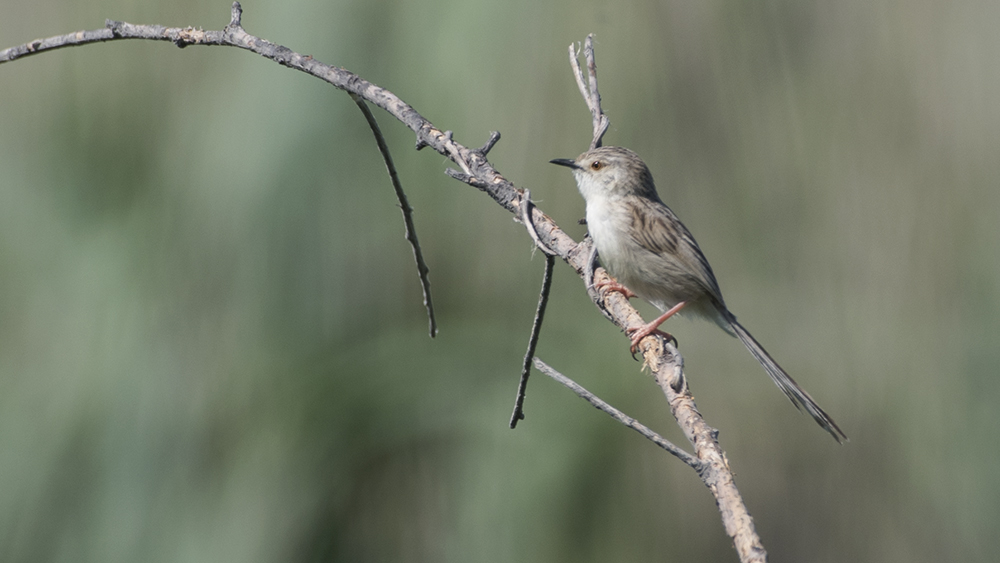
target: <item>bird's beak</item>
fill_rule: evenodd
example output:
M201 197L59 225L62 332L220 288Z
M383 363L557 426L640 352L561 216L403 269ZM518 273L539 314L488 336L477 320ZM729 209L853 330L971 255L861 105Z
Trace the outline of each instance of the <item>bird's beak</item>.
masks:
M549 161L550 163L568 167L574 169L579 169L581 168L574 160L570 159L554 159Z

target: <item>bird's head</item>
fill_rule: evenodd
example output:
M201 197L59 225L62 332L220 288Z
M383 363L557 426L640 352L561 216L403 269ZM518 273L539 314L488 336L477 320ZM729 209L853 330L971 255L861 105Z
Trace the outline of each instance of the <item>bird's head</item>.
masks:
M636 195L658 199L652 177L648 168L638 155L630 150L620 147L606 146L593 149L585 152L575 159L552 159L551 163L569 167L573 172L580 191L584 198L589 201L593 197L621 197L629 195Z

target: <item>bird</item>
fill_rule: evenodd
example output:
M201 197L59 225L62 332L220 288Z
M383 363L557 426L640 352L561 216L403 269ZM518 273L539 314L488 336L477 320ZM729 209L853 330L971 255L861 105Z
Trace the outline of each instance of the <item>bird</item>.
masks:
M726 304L711 266L691 233L669 207L659 197L649 168L637 154L624 147L604 146L588 150L575 159L552 159L551 163L571 168L586 205L586 224L603 266L615 279L595 286L622 293L627 298L638 296L664 313L643 327L627 329L633 353L641 340L654 333L673 339L671 335L658 330L659 325L682 310L684 315L704 318L713 322L729 334L739 338L776 384L798 409L804 410L839 443L848 438L830 416L787 373L737 320Z

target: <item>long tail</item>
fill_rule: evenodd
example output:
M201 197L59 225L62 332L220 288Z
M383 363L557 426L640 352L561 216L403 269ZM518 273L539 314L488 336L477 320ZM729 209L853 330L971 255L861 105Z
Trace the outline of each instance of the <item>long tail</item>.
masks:
M848 438L836 424L810 396L807 392L798 385L777 363L767 352L734 317L729 316L729 324L735 333L764 368L777 386L781 389L797 408L803 409L825 430L829 433L840 443Z

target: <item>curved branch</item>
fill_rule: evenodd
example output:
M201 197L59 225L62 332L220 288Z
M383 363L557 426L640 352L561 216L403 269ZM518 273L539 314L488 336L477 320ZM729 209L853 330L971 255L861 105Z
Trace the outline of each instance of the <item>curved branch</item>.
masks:
M246 33L241 24L242 9L239 2L233 2L231 22L221 31L203 30L191 27L172 28L156 25L139 25L107 19L105 29L78 32L34 41L0 51L0 64L28 56L61 48L101 42L133 39L171 42L180 47L200 45L229 46L248 50L284 66L312 75L385 110L416 133L418 149L428 146L455 162L463 171L490 186L488 193L509 212L516 212L520 203L520 191L498 173L486 159L486 151L470 149L454 141L450 131L441 131L393 93L378 86L345 69L323 63L308 55L302 55L286 47Z
M410 242L417 268L423 294L423 301L428 314L429 330L430 337L434 338L437 333L437 327L430 289L430 284L428 276L429 270L423 257L422 251L417 236L412 215L413 211L403 190L387 144L375 118L365 101L356 95L351 94L352 98L361 110L372 131L390 177L404 220L406 240Z
M516 214L521 210L524 193L500 174L485 158L488 150L499 136L494 135L482 149L470 149L454 141L451 133L437 128L394 94L344 69L326 64L245 32L241 24L242 9L237 1L233 3L230 24L220 31L206 31L194 28L171 28L155 25L138 25L108 20L104 29L80 32L38 40L0 51L0 64L54 49L100 42L130 39L169 41L180 47L199 45L231 46L248 50L284 66L310 74L385 110L415 133L417 149L429 146L455 163L463 171L447 170L448 174L485 192L507 211ZM767 557L753 528L753 523L736 489L724 454L715 439L717 432L706 424L697 411L682 372L683 361L673 346L659 339L645 338L639 346L647 365L666 395L676 419L695 448L695 454L702 465L700 476L716 497L727 533L732 537L742 561L764 561ZM619 292L598 292L592 284L608 278L604 269L593 267L593 250L588 238L579 244L561 230L555 222L536 207L527 205L538 242L548 251L563 259L586 281L588 294L601 311L620 328L640 327L644 324L638 313ZM591 110L596 132L591 146L597 146L607 126L599 105L592 41L589 36L584 51L587 62L590 89L583 86L583 76L574 62L582 92Z

